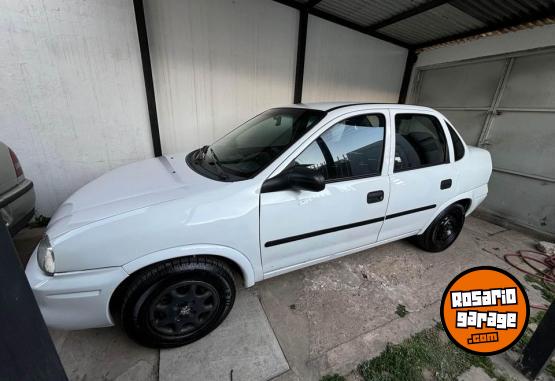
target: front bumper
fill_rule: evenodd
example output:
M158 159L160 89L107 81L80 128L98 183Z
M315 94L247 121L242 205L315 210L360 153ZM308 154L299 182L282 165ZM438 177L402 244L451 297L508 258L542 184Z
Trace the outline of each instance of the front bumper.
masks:
M53 276L49 276L42 272L37 263L37 253L36 248L26 267L26 275L47 326L60 329L82 329L104 327L113 325L109 310L109 301L114 290L128 275L121 267L116 267L65 273L58 273Z

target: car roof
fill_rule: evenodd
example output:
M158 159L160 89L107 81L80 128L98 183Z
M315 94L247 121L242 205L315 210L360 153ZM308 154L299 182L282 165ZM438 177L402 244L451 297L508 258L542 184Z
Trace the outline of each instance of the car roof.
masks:
M351 111L364 110L373 108L406 109L429 111L435 111L428 107L407 104L387 103L378 103L356 102L316 102L314 103L303 103L293 104L285 107L292 107L319 110L329 112L341 109L342 110L347 108Z

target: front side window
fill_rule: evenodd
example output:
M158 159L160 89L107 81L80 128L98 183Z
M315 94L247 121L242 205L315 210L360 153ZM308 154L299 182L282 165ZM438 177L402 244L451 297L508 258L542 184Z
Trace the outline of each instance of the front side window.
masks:
M395 117L395 139L396 143L395 150L395 157L394 172L398 172L447 163L449 161L446 140L442 127L438 119L431 115L421 114L397 114Z
M385 117L381 114L369 114L352 117L342 121L329 128L305 149L289 166L304 166L321 172L327 181L337 181L352 178L375 176L381 174L385 131Z
M231 132L210 146L206 146L188 155L187 162L195 171L212 178L225 181L233 181L251 178L264 169L288 148L297 141L326 115L325 111L299 108L279 108L269 110L253 118Z

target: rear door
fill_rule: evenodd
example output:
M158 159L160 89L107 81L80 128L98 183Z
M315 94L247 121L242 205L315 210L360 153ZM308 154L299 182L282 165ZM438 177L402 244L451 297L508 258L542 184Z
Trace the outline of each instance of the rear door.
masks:
M261 194L260 205L260 233L263 268L266 277L321 260L327 257L376 242L386 210L389 190L388 165L387 155L384 163L384 147L390 138L386 128L389 118L387 110L373 110L365 113L352 113L331 123L329 128L315 138L289 162L289 166L304 166L320 171L326 179L325 190L318 192L290 189L282 191Z
M450 153L452 150L449 135L437 115L420 110L416 112L392 109L391 118L394 125L393 162L390 168L390 197L385 222L379 237L379 241L401 236L414 234L423 228L439 207L454 196L455 183L456 179Z

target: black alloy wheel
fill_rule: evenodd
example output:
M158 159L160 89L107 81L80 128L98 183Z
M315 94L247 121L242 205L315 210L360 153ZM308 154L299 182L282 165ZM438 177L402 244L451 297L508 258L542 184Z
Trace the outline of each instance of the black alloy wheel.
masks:
M165 335L176 336L193 333L209 323L216 315L220 300L217 290L210 284L205 282L199 281L186 280L172 285L163 290L154 299L149 308L149 322L152 329L160 334Z
M110 303L110 310L117 324L121 326L132 339L145 346L157 348L169 348L185 345L201 338L211 332L226 318L234 303L236 291L232 270L225 263L208 256L194 256L175 259L150 266L132 275L114 294Z
M442 245L450 245L456 238L460 229L458 227L458 219L452 214L447 214L438 222L433 231L432 236L432 240Z
M465 208L459 204L453 204L441 212L430 225L423 234L414 237L414 240L417 245L426 251L435 252L443 251L453 244L459 235L464 224L465 216Z

